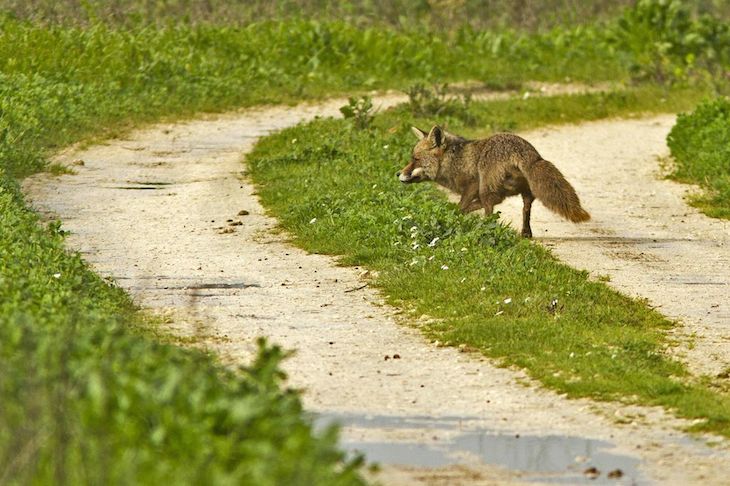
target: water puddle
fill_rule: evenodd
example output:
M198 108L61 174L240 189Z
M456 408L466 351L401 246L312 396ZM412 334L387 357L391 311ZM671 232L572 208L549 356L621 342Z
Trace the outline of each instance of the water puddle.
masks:
M639 484L643 482L637 468L639 460L633 457L610 452L615 447L610 442L574 436L549 435L545 436L512 434L484 429L469 428L467 424L475 418L451 417L444 418L328 414L315 416L315 427L322 427L337 422L343 427L341 445L349 454L363 453L369 463L426 467L440 467L457 464L482 464L498 466L522 473L522 479L535 482L569 484ZM590 468L595 468L599 474L592 478L583 473ZM608 478L608 472L621 470L621 478ZM383 440L383 436L395 439Z

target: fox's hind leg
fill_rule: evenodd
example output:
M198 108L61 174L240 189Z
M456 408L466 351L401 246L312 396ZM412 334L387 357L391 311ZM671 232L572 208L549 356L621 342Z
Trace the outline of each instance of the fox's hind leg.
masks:
M535 198L531 191L528 188L526 191L521 193L523 200L523 222L521 235L526 238L532 238L532 233L530 224L531 210L531 206Z

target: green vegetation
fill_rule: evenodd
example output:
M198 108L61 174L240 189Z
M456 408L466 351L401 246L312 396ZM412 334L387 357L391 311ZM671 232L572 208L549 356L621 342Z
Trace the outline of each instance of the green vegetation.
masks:
M721 80L729 65L727 26L718 20L697 16L674 1L643 1L616 20L606 17L624 2L556 0L521 10L505 0L492 0L483 13L480 2L465 1L462 9L421 2L282 2L284 10L269 10L271 2L225 2L218 0L50 1L0 0L0 368L0 482L153 482L194 478L199 482L272 484L298 481L315 484L359 483L355 463L342 463L331 432L314 438L295 394L282 388L278 349L262 347L257 363L239 373L222 370L209 356L155 342L139 330L140 318L124 293L92 273L77 255L65 253L60 222L43 228L24 202L16 180L47 167L51 150L95 136L112 136L134 124L261 103L286 102L382 88L411 89L412 104L372 120L366 103L353 100L348 113L365 130L353 131L346 122L321 121L268 140L259 150L254 171L275 211L283 193L302 204L283 221L310 249L339 253L347 242L347 262L362 262L382 271L380 286L418 312L427 312L443 319L428 331L452 342L465 342L528 369L547 384L574 394L609 398L633 392L639 401L675 406L683 416L711 417L702 427L726 432L726 399L689 383L682 368L659 355L665 320L563 267L492 220L457 215L432 189L386 190L408 144L402 124L413 115L439 117L470 135L484 129L517 129L532 123L565 121L655 110L688 110L699 94L727 89ZM495 88L518 86L525 81L660 82L663 88L642 88L625 93L483 105L425 88L432 84L474 80ZM285 188L270 178L281 169L314 175ZM276 21L287 6L307 4L302 17ZM554 20L580 5L569 27ZM433 284L410 285L419 274L432 276ZM498 316L489 317L508 296L513 302ZM415 292L433 292L424 305L414 301ZM374 22L392 8L404 15ZM345 222L350 233L336 232L332 222ZM571 355L564 354L565 336L572 335ZM589 12L606 22L582 22ZM438 235L432 262L427 245ZM705 11L711 2L696 2L696 12ZM283 144L292 135L305 143ZM350 23L336 20L347 9ZM323 21L311 20L329 7Z
M574 397L589 397L665 406L683 417L700 419L697 429L714 431L730 437L730 397L693 381L682 365L664 356L663 349L669 344L665 332L672 324L641 302L624 297L603 284L588 280L587 275L559 263L544 249L516 236L515 232L499 224L496 218L462 214L432 185L402 186L393 174L406 163L413 144L409 124L429 126L432 119L414 119L406 106L376 117L370 130L356 130L350 121L321 120L281 132L261 141L247 160L250 175L257 184L262 202L294 237L297 244L313 252L341 255L343 264L365 266L378 272L373 284L381 288L393 305L405 308L414 316L428 315L436 321L421 328L428 335L443 342L471 347L508 365L519 365L547 386ZM666 91L663 105L657 103L657 93L647 89L611 94L475 103L468 109L477 126L523 129L530 125L628 114L690 106L686 92Z
M698 184L706 190L704 194L692 196L691 203L699 208L706 214L713 217L730 219L730 98L719 98L702 103L692 113L680 114L676 123L668 137L668 144L676 164L671 175L675 180Z

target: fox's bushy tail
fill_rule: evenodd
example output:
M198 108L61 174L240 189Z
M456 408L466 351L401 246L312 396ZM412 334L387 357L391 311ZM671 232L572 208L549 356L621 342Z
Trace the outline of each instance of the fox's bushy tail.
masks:
M539 159L530 163L520 163L520 168L528 182L533 195L538 199L549 209L573 222L583 222L590 219L590 214L582 208L580 201L573 187L553 164L543 159Z

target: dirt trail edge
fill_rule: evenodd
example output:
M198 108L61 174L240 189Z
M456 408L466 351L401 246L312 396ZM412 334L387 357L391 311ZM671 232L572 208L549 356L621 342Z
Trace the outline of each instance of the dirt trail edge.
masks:
M379 478L391 484L491 484L526 481L583 481L586 468L597 466L602 481L610 470L621 469L625 476L610 483L723 484L730 475L730 453L725 442L711 449L676 430L682 423L658 410L568 399L533 385L518 371L498 368L482 357L430 345L417 331L397 324L393 309L385 307L377 293L366 287L358 269L338 267L334 258L308 254L287 244L286 236L275 232L276 221L264 214L253 189L242 174L241 154L251 149L258 137L316 116L337 115L343 99L312 106L264 108L181 123L154 126L86 149L60 154L59 161L73 167L76 174L57 177L41 174L25 180L24 191L40 213L63 220L70 247L81 252L100 274L111 277L143 306L169 318L170 326L181 335L195 336L229 363L248 363L260 334L297 353L285 363L292 385L305 389L305 406L326 421L336 419L344 422L343 444L369 452L370 458L399 465L385 468ZM675 297L663 294L668 287L683 285L714 306L707 309L720 320L727 314L727 300L713 300L709 293L729 278L718 268L727 263L727 227L701 217L681 203L681 189L653 178L654 156L665 152L663 138L672 118L663 116L652 120L605 122L537 131L528 135L548 159L553 160L575 185L595 220L587 226L564 224L538 208L533 224L540 241L552 245L559 256L576 265L612 275L612 282L625 291L649 297L671 316ZM708 251L707 266L686 268L693 281L713 282L704 289L681 278L672 279L677 253L690 252L698 260ZM698 329L713 347L725 335ZM384 108L403 99L392 95L375 101ZM719 328L699 312L698 325ZM689 311L694 298L681 294L688 301L675 315ZM691 238L700 245L685 248L682 242Z

